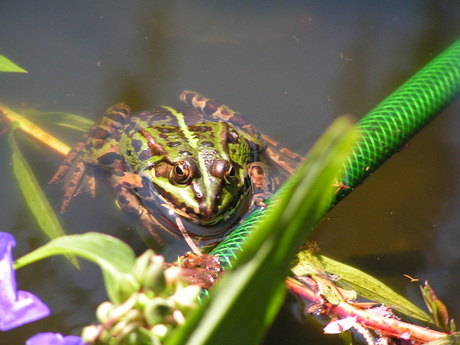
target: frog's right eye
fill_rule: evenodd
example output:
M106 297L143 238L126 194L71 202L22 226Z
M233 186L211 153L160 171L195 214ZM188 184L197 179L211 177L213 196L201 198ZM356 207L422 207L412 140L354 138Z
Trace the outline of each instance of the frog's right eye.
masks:
M220 160L216 160L211 166L211 170L210 168L211 175L215 177L224 179L227 183L231 183L233 178L235 178L236 174L236 169L228 160L222 159Z
M186 161L180 161L175 163L172 168L170 172L170 178L171 183L184 185L189 184L196 173L196 166L192 162L184 160Z

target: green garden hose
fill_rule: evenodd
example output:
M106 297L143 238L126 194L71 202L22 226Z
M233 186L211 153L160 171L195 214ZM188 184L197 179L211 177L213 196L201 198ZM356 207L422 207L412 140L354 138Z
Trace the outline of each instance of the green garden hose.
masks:
M435 117L460 94L460 40L458 40L413 76L359 121L357 125L361 133L361 137L354 151L348 158L348 162L344 167L344 176L335 198L329 207L332 208L362 182L392 155L399 150L418 132ZM247 237L265 214L265 210L258 210L250 216L210 253L220 258L223 268L229 268L237 254L245 243Z

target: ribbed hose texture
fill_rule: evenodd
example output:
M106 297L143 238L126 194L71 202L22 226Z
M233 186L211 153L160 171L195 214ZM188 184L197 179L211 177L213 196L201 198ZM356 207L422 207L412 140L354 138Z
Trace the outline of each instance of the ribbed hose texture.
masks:
M348 158L348 162L344 167L344 175L342 185L331 205L332 208L362 182L391 156L405 146L409 140L435 117L460 94L460 39L424 67L360 120L357 124L361 135L360 139L354 151ZM229 268L244 244L247 237L263 215L263 211L258 210L250 216L221 243L210 254L220 257L223 268Z
M356 150L348 157L348 164L344 167L345 175L341 182L345 185L337 195L334 204L341 200L380 166L391 156L405 146L409 140L436 116L460 94L460 41L458 41L429 63L359 121L357 125L361 133L361 138Z

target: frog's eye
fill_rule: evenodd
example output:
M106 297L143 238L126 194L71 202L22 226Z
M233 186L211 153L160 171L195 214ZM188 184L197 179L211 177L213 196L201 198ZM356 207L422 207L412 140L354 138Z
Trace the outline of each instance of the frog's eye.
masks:
M188 161L181 161L176 163L175 163L171 170L170 175L170 179L172 183L181 184L188 184L191 180L195 174L196 170L195 166Z
M230 167L227 171L227 176L231 178L235 177L236 175L236 170L234 166L230 166Z
M210 171L212 176L225 179L227 182L231 182L229 180L235 177L236 175L236 168L227 160L223 159L215 161L212 165Z

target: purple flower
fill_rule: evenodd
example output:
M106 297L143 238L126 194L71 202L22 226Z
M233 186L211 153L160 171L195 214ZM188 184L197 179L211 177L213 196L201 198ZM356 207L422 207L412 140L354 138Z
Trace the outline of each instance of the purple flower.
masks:
M16 243L12 234L0 232L0 321L0 330L5 331L42 318L48 316L50 312L49 308L36 296L29 292L23 291L17 291L16 285L15 274L13 267L13 261L11 252Z
M77 336L63 336L58 333L39 333L30 338L26 341L26 345L86 345L81 338Z

